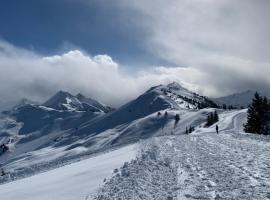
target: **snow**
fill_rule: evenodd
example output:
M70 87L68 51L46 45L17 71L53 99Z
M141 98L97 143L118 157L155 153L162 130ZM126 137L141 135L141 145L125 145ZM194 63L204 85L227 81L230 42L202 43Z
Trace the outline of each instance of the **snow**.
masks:
M175 135L156 137L146 140L143 144L143 149L141 157L137 157L135 161L120 168L118 172L100 188L98 193L94 199L129 199L133 200L146 199L150 200L163 199L177 199L181 200L190 199L259 199L270 199L270 148L269 137L258 137L248 134L241 134L241 127L246 118L246 110L228 111L221 114L218 124L222 127L219 134L215 133L214 127L207 128L197 127L196 131L189 135Z
M132 101L112 112L112 109L100 103L93 99L87 98L80 94L74 96L66 92L60 91L42 105L23 104L6 113L7 119L4 119L7 126L0 122L0 142L6 144L11 139L13 143L9 144L10 150L4 153L0 156L0 163L9 171L12 180L34 174L45 170L53 168L75 159L77 152L77 157L84 155L103 151L112 147L124 145L138 141L138 140L172 132L173 122L167 125L167 122L172 121L176 113L172 109L177 108L183 108L181 113L189 113L187 107L196 108L189 103L185 102L182 107L176 102L183 100L178 96L173 99L165 95L162 89L173 91L176 94L193 97L195 95L178 84L174 83L166 86L160 86L151 89ZM185 128L191 123L195 125L204 120L204 116L193 112L185 123L179 122L179 126L176 131L183 133ZM157 117L157 111L163 111L163 116ZM168 117L164 118L164 108L168 113ZM6 181L0 177L0 182ZM179 130L182 125L184 129ZM13 128L10 125L15 124Z
M3 154L0 159L12 180L29 176L27 178L0 185L0 195L1 199L48 199L93 199L97 200L116 199L131 199L163 200L182 199L270 199L270 137L243 133L243 125L246 121L247 109L226 111L219 109L210 108L198 110L195 102L204 102L204 98L183 88L175 82L166 86L161 85L152 88L131 102L110 113L102 112L98 114L93 111L104 106L93 100L80 95L74 96L62 91L46 103L54 106L47 109L46 105L41 106L28 104L12 111L16 118L4 118L0 120L0 124L2 128L0 141L10 145L10 151ZM218 111L220 120L206 129L204 125L208 114L214 110ZM91 112L79 112L79 108L87 103ZM191 125L196 131L188 135L184 133ZM64 105L71 106L68 110L56 111ZM99 152L98 156L89 159L89 155ZM216 134L215 125L219 126L220 133ZM175 117L176 113L180 116L180 120L176 122ZM121 147L123 148L114 151L110 150ZM69 112L74 108L74 112Z
M92 195L102 183L104 179L110 177L114 169L120 167L125 162L135 158L137 150L136 144L134 144L103 154L75 163L43 173L27 178L5 184L0 186L0 194L1 200L13 200L17 199L38 200L46 200L50 199L65 200L86 199Z

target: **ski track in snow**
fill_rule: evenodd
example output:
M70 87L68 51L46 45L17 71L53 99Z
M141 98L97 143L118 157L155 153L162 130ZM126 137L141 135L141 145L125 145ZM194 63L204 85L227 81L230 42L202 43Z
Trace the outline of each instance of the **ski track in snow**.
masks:
M142 145L144 149L149 149L143 151L142 155L146 156L148 159L139 158L124 167L128 176L122 174L121 171L108 180L100 190L95 199L101 200L114 199L150 199L177 199L181 200L190 199L203 199L207 200L230 199L238 199L253 200L270 199L270 143L252 135L239 133L246 113L242 111L229 112L221 116L219 124L221 128L220 134L214 133L214 126L207 129L198 130L196 134L176 136L163 136L150 139ZM148 154L155 154L154 159ZM169 164L164 166L165 159ZM154 145L155 151L152 150Z

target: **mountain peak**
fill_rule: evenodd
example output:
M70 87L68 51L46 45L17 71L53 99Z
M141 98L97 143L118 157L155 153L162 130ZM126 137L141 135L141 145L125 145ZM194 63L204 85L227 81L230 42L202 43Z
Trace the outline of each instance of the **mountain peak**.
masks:
M171 87L182 88L182 87L178 82L174 81L166 85L169 87Z
M80 106L80 102L77 100L78 99L69 93L65 91L60 90L59 92L58 92L54 95L42 105L48 107L58 110L80 110L83 108Z
M79 93L75 96L65 91L60 90L59 92L58 92L52 97L43 104L43 106L44 106L58 110L73 111L82 111L101 112L109 112L113 109L93 99L85 97L83 94Z
M62 97L73 96L73 95L66 91L61 90L57 92L53 97Z
M187 91L191 93L194 93L188 90L188 89L184 87L180 84L178 82L174 81L174 82L168 84L167 87L174 90L178 90Z
M75 96L79 99L86 98L83 94L79 93Z
M171 106L172 107L184 109L198 109L208 107L217 107L218 105L209 99L205 97L199 95L185 88L177 82L173 82L166 85L161 85L154 87L147 91L150 92L154 91L163 97Z

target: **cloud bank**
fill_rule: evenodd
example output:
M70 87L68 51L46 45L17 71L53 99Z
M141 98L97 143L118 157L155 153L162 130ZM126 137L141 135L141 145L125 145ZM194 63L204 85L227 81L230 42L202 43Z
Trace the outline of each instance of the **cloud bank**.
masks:
M0 44L0 95L1 93L0 106L1 110L9 107L13 105L22 98L26 98L40 102L44 101L59 90L64 90L75 94L79 92L113 106L119 106L135 97L154 85L162 83L169 83L174 79L171 73L165 68L158 67L150 69L147 71L139 71L131 75L123 72L125 67L118 64L108 55L103 55L91 56L79 50L75 50L69 51L60 55L45 57L34 52L18 48L8 43L1 41Z
M212 57L208 63L207 59L203 65L208 67L208 71L200 66L202 65L186 67L177 67L159 66L131 73L125 72L127 67L115 62L109 55L103 55L91 56L79 50L72 50L60 55L49 56L45 57L34 52L18 48L8 43L1 41L0 44L0 110L6 109L12 106L22 98L27 98L36 101L42 102L58 91L63 90L68 91L74 94L81 93L107 104L117 107L123 104L139 95L150 87L159 84L166 84L173 81L177 81L189 89L198 93L212 96L230 93L234 90L248 88L254 89L259 88L265 88L266 85L270 85L269 77L269 63L260 63L248 61L234 57ZM254 73L254 65L257 65L260 69ZM234 84L239 83L238 87Z
M200 89L205 94L217 96L247 89L259 89L267 92L270 88L269 76L270 68L270 58L269 54L270 32L270 11L270 1L266 0L255 1L253 0L241 0L237 1L231 0L174 0L169 2L166 0L158 0L154 1L148 0L127 1L123 0L117 0L119 7L124 10L131 10L129 19L133 19L132 22L146 33L145 48L152 53L160 57L177 66L188 67L184 73L190 73L191 70L195 75L191 77L191 81L188 77L184 77L193 83L199 84Z

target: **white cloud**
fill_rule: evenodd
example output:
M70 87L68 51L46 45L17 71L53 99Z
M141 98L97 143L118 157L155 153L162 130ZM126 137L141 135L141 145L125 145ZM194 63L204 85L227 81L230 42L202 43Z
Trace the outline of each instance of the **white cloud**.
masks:
M111 57L107 55L90 56L78 50L70 51L60 55L45 57L29 51L17 48L5 42L0 42L0 92L1 96L0 103L0 108L5 108L13 105L22 98L28 98L37 101L44 101L59 90L65 90L75 94L80 92L90 97L95 98L103 102L114 106L118 106L124 103L140 94L151 86L163 83L167 83L172 80L169 74L163 74L161 70L154 69L147 71L140 71L132 75L121 72L124 67L113 61Z
M217 95L221 95L246 88L264 87L266 85L270 85L269 72L269 63L260 63L253 61L245 60L235 57L225 57L213 56L206 59L198 65L191 66L186 68L180 67L153 67L147 70L142 70L135 73L129 74L123 72L125 67L114 61L110 56L106 55L89 56L81 51L77 50L70 51L60 55L44 57L33 52L17 48L7 43L0 42L0 92L1 96L0 103L0 109L6 108L13 105L22 98L28 98L37 101L44 101L56 92L60 90L65 90L75 94L79 92L113 106L119 106L136 97L153 85L164 84L174 81L178 81L191 90L201 94L213 96ZM254 72L255 65L262 69ZM236 81L239 85L234 85Z

